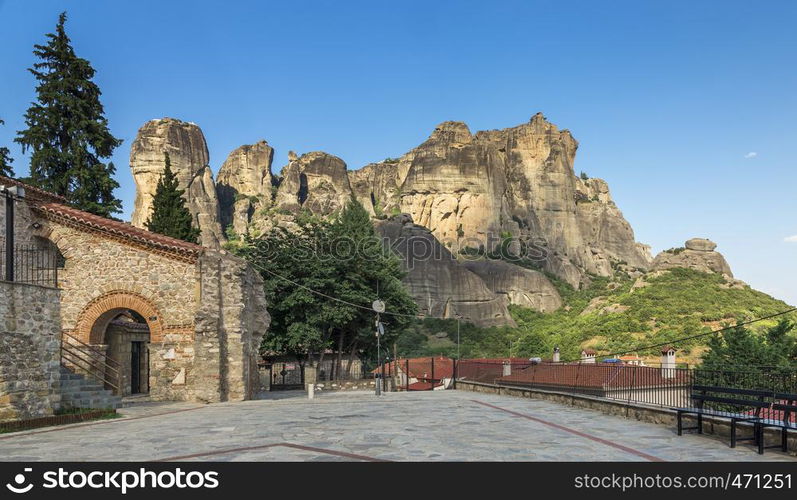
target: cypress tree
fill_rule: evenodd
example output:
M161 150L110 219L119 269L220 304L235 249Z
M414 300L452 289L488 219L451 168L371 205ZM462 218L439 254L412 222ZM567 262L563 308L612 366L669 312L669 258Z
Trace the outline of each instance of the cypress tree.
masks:
M197 243L200 230L192 226L192 216L185 204L184 190L178 188L178 179L171 169L169 153L165 151L165 170L158 182L153 200L153 211L146 223L147 230L154 232L193 243Z
M0 147L0 175L9 177L13 177L14 173L12 168L10 164L14 161L10 156L9 148L4 147ZM0 119L0 125L4 124L4 120Z
M59 16L55 32L46 35L48 39L46 45L34 45L34 54L40 60L29 69L37 81L37 99L25 113L26 130L19 131L15 141L22 145L23 153L31 150L30 181L37 186L63 196L75 207L105 217L121 211L121 201L112 194L119 185L111 176L116 172L113 163L103 163L101 159L110 158L114 149L123 142L110 133L100 98L101 92L93 80L96 71L87 60L77 56L65 31L66 12Z

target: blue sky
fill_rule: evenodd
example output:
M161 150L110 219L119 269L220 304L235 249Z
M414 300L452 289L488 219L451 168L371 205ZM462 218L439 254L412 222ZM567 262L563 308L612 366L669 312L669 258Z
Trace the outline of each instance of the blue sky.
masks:
M540 111L562 128L569 128L580 143L575 170L606 179L620 208L635 229L637 239L660 251L697 236L714 239L739 278L779 298L797 305L797 241L785 241L797 233L797 1L677 1L373 2L46 1L0 0L0 115L7 123L0 130L0 144L11 147L18 175L26 172L26 161L12 140L35 90L32 76L25 71L34 61L31 51L54 28L60 10L70 13L67 28L78 54L94 64L112 132L125 141L114 156L127 218L132 208L134 185L128 169L129 147L138 128L149 119L170 116L200 124L208 141L214 172L233 148L265 138L276 149L275 170L287 163L287 151L323 150L341 156L351 168L401 154L423 141L439 121L464 120L473 131L517 125Z

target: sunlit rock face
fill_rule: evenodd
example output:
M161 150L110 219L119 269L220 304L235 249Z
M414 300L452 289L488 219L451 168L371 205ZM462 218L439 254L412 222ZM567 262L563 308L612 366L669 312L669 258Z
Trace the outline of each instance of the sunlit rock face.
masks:
M150 120L142 126L131 146L130 157L130 166L137 190L131 223L135 226L145 228L146 222L152 213L152 202L158 182L165 168L164 151L169 153L172 170L178 178L180 188L184 189L188 207L194 217L194 223L201 231L200 244L217 249L224 240L219 220L219 207L215 185L209 165L209 157L207 145L203 133L197 125L170 118Z
M289 155L289 164L282 169L280 182L276 194L274 205L279 209L296 213L302 209L318 215L330 215L342 209L352 197L352 190L350 185L346 163L336 156L322 152L311 152L298 157L294 155Z
M721 253L715 251L717 244L705 238L694 238L685 242L684 248L667 250L658 254L653 262L652 270L664 270L679 267L691 269L703 272L723 274L729 278L733 277L731 268Z
M464 122L446 121L435 127L427 140L400 157L349 170L342 158L320 151L298 155L289 151L289 161L276 176L272 173L273 149L264 141L239 147L228 155L214 184L209 168L207 146L198 126L169 118L150 121L141 128L131 150L131 166L138 188L133 223L142 227L151 210L151 199L163 167L163 151L168 151L206 246L217 246L224 241L223 228L236 234L259 234L276 226L291 227L296 215L304 211L323 216L335 216L353 196L374 218L381 234L404 241L408 234L445 254L445 258L410 264L411 252L398 250L408 268L407 285L425 313L437 317L462 317L481 325L513 323L506 306L513 303L548 312L561 306L561 297L543 273L547 272L578 288L590 283L589 275L608 276L620 271L636 277L652 266L648 247L635 241L633 230L616 205L604 180L575 175L574 165L578 144L569 131L561 130L538 113L516 127L472 133ZM496 255L525 259L522 267L495 259ZM707 245L695 241L687 251L700 252ZM661 266L667 266L669 257L657 258ZM719 261L711 266L724 269Z
M635 242L633 231L613 201L606 183L599 179L584 179L574 174L574 161L578 143L567 130L560 130L538 113L526 123L511 128L472 133L463 122L445 122L436 127L427 140L395 161L373 164L351 173L355 194L374 214L409 213L416 223L430 229L433 235L456 253L464 249L492 252L510 239L510 248L516 251L532 247L541 268L577 287L589 282L588 274L609 276L619 267L631 272L648 269L651 258L644 248Z
M251 145L242 145L231 152L219 170L216 186L220 208L220 221L222 228L231 227L235 234L244 234L248 226L259 212L269 208L272 204L273 193L275 189L273 176L271 171L274 149L264 140Z

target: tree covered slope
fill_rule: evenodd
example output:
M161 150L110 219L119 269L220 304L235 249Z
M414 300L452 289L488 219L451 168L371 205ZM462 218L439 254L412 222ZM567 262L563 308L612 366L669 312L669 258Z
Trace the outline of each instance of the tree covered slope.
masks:
M788 304L737 282L727 280L720 274L707 273L681 268L649 273L635 280L630 278L594 278L590 288L578 291L561 282L554 281L566 305L556 312L544 314L533 310L511 306L510 311L519 326L484 329L460 324L460 349L463 357L489 357L511 355L523 357L549 357L555 345L561 348L563 360L578 359L582 348L589 346L604 354L635 350L640 346L668 342L790 309ZM456 320L425 320L411 327L399 344L409 354L437 352L456 355ZM708 337L678 343L680 360L696 362L705 348ZM777 324L776 318L751 325L753 332ZM659 355L656 349L636 351L640 356L655 359ZM797 320L797 314L791 313L788 317Z

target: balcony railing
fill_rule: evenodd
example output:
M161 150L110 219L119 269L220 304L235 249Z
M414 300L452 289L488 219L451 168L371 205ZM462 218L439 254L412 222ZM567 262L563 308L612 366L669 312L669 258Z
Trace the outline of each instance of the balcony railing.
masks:
M56 248L42 248L36 245L26 245L22 244L14 245L10 257L5 244L0 240L0 280L28 284L52 287L57 287L59 268L63 268L64 260Z

